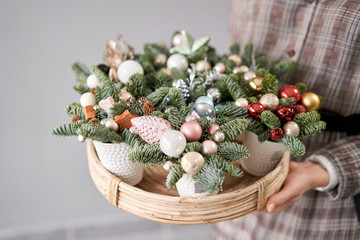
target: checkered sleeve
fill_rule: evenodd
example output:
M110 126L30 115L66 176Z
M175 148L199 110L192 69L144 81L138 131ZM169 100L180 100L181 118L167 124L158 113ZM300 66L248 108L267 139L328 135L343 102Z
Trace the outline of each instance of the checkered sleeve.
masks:
M324 156L328 158L334 165L338 172L339 176L339 183L337 187L327 192L330 197L334 200L347 198L355 195L360 192L360 135L356 135L339 140L328 145L316 152L316 153Z

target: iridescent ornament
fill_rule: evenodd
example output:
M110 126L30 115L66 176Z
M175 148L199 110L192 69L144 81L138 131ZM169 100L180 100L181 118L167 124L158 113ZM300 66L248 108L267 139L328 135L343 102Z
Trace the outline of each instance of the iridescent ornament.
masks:
M214 141L217 142L221 142L225 140L225 134L223 132L219 131L218 131L212 136L214 137Z
M200 103L205 103L213 107L214 107L214 103L213 103L212 99L206 96L201 96L197 98L195 102L195 106L196 105Z
M254 72L250 71L249 71L245 73L244 74L244 79L247 83L248 82L252 79L256 77L256 74Z
M170 56L167 61L167 68L172 69L170 68L175 68L181 71L185 71L188 67L188 61L186 57L180 54L174 54Z
M218 103L220 99L221 95L220 90L216 88L211 88L207 90L207 97L209 97L214 103Z
M249 82L249 84L250 88L254 90L254 91L258 91L262 90L263 86L263 78L259 77L256 77L252 79Z
M242 64L242 60L240 56L236 54L233 54L229 56L228 59L234 61L236 65L236 66L240 66Z
M294 116L295 116L294 109L292 107L288 106L278 106L275 111L276 114L282 122L286 122L291 121Z
M90 105L94 106L96 103L96 99L94 94L90 92L85 92L87 93L82 94L80 98L80 103L82 107L84 107Z
M196 62L196 67L195 65L196 71L201 72L206 71L204 70L209 70L211 67L210 63L206 61L202 60L200 60Z
M294 110L295 114L304 113L308 112L306 110L306 109L303 105L299 104L298 104L294 106Z
M256 102L251 104L250 104L248 108L248 113L250 117L254 119L258 119L263 111L265 110L264 106L260 103Z
M202 154L216 154L217 152L217 146L216 142L215 142L211 140L204 140L206 141L202 142Z
M105 127L111 130L116 132L117 131L119 130L119 125L113 120L115 119L108 119L105 123Z
M205 161L203 157L200 153L196 152L188 152L182 157L181 161L181 165L184 171L188 174L194 175L195 174L199 172L203 166Z
M243 98L238 98L235 102L235 104L237 107L248 108L248 104L249 106L247 99Z
M280 139L283 135L283 131L280 127L276 127L278 128L271 129L269 133L270 133L270 138L274 140L276 140Z
M299 125L295 122L294 121L290 121L286 123L283 126L283 130L285 135L290 136L297 137L300 133L300 129Z
M224 74L226 71L226 66L225 64L220 62L221 63L217 63L214 67L214 69L216 72Z
M184 123L183 123L180 129L180 131L185 137L188 143L189 142L197 141L201 138L202 134L202 129L200 125L200 124L195 121L188 121Z
M212 124L209 129L208 132L210 135L214 135L219 129L220 128L219 125L215 124Z
M78 135L78 141L83 142L87 141L86 140L86 138L84 136L80 135Z
M129 79L130 76L136 73L144 74L143 68L142 67L137 61L131 60L127 60L123 62L122 62L119 67L117 73L119 78L122 83L127 83Z
M214 109L211 105L204 103L199 103L195 105L190 112L190 114L196 118L205 118L209 120L214 120L216 116L215 110Z
M265 108L265 109L273 111L279 105L279 101L278 97L274 94L270 93L267 93L261 97L259 101Z
M320 99L318 95L312 92L308 92L304 94L301 99L301 102L305 107L308 112L316 110L320 105Z
M163 166L164 170L169 171L170 171L173 165L174 164L170 161L166 161Z
M173 130L172 130L165 132L162 136L160 142L160 147L163 153L171 157L179 157L181 153L183 153L184 150L186 146L186 139L184 135L179 131Z
M297 102L300 100L301 96L300 90L295 86L293 85L285 85L279 90L278 95L279 98L291 98L291 97L295 98Z
M185 100L185 101L189 101L190 97L190 91L189 87L184 80L180 79L176 80L175 80L172 85L176 88L179 89L182 95Z

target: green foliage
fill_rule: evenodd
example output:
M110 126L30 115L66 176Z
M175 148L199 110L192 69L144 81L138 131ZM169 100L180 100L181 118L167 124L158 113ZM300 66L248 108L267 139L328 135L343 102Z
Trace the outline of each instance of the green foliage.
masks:
M173 165L168 175L167 176L166 181L166 185L169 189L175 186L176 182L183 176L184 172L180 164L178 163L173 163Z
M84 136L85 138L89 138L99 142L108 143L108 142L113 143L119 143L123 142L123 141L120 135L102 125L98 124L92 124L88 123L86 124L82 124L80 128L77 129L77 133L80 135Z
M316 111L312 111L304 113L296 114L293 120L294 121L301 127L306 125L310 123L320 121L321 117L321 115Z
M263 88L261 92L264 94L271 93L277 95L278 93L278 81L275 75L270 74L266 74L264 77L263 82Z
M107 118L107 116L106 112L102 109L99 108L99 109L94 110L95 115L95 119L96 118L100 120L105 119L103 118Z
M235 54L239 55L240 53L240 45L238 43L235 43L231 44L230 48L230 52L233 54Z
M314 135L322 130L326 129L326 123L322 121L320 121L321 116L320 115L317 111L311 111L311 112L296 114L294 119L292 120L295 122L299 125L300 129L300 132L299 137L306 137Z
M213 154L205 157L207 163L208 161L209 165L215 168L220 169L235 177L239 177L243 175L243 173L240 169L224 159L224 158L217 154Z
M81 118L85 118L85 115L83 107L78 103L71 103L73 104L69 104L65 109L66 113L71 116L75 115L79 115Z
M156 43L148 43L144 45L144 52L148 52L149 51L151 52L153 56L157 56L156 55L161 53L167 55L169 54L167 49L165 48L164 48Z
M171 75L174 80L183 79L185 82L187 77L185 73L175 68L171 68L170 71L171 69Z
M283 61L273 66L270 71L273 74L278 78L279 78L283 75L287 73L294 72L297 68L297 66L295 62L291 60L285 60L287 61Z
M167 156L163 154L158 144L144 144L146 145L135 146L129 154L129 160L133 161L134 162L138 162L145 166L150 167L154 165L159 165L163 163L168 160Z
M224 63L225 63L226 69L226 73L228 74L232 73L234 68L236 67L236 63L233 61L229 59L226 59Z
M231 103L220 104L216 105L216 114L220 116L225 116L234 118L239 117L244 117L248 115L248 110L245 108L235 106L233 102L229 102Z
M95 91L96 104L97 103L98 103L103 99L102 96L102 88L101 90L100 86L96 86Z
M247 130L254 133L258 135L259 134L266 130L264 127L265 126L258 121L251 119L248 125Z
M252 63L253 51L253 44L251 43L247 43L245 46L245 51L244 55L245 59L243 60L245 60L243 64L248 65L246 66L251 67Z
M168 91L167 97L170 101L172 106L173 106L179 109L183 107L186 107L186 103L183 96L182 95L180 90L175 88L170 88L169 93Z
M77 136L77 129L83 124L87 122L86 120L79 120L73 123L66 123L54 128L52 131L52 135L65 136Z
M293 97L289 97L291 98L283 98L279 99L279 105L282 106L292 106L296 105L297 102L295 98Z
M250 156L246 147L238 143L234 142L225 141L223 142L218 143L218 150L217 154L218 154L226 159L228 159L231 161L237 161L241 159L246 158Z
M206 95L206 90L205 86L201 85L197 85L194 90L194 92L192 98L193 99L197 99L198 97Z
M80 84L85 85L86 83L87 78L91 73L86 65L77 61L72 64L72 70L75 72L76 76L76 81Z
M90 67L89 65L89 69L91 73L95 74L97 78L98 78L100 82L105 82L110 81L107 75L101 70L96 66L95 65L91 65Z
M171 87L172 85L172 80L168 75L164 73L159 71L160 72L156 72L154 76L154 83L156 87L156 88L161 87Z
M173 106L179 109L186 107L186 103L179 89L174 88L162 87L161 87L154 92L147 96L153 102L155 107L160 110L164 110L167 106Z
M285 135L279 140L289 151L291 155L296 156L304 155L306 151L306 149L303 143L297 138L292 136L291 137Z
M133 148L139 146L143 143L142 139L136 134L131 133L128 129L124 129L121 133L121 136L124 141L125 142L130 146Z
M222 80L227 88L227 89L231 96L233 100L235 100L241 97L246 97L246 96L243 92L241 87L234 81L230 78L230 77L226 76L222 78Z
M177 108L173 107L166 108L167 118L170 122L173 128L173 129L178 130L182 127L181 126L185 121L185 119L183 115Z
M298 83L295 85L300 91L301 95L305 94L307 91L307 85L304 83Z
M73 86L73 89L78 92L78 93L82 95L83 94L90 91L90 89L87 85L81 84Z
M240 118L236 118L224 124L220 127L220 131L222 131L225 135L225 139L229 141L235 140L235 138L245 130L246 130L250 121L249 119Z
M143 109L141 105L140 106L137 102L133 102L135 103L131 103L128 107L128 111L129 110L131 114L136 114L140 116L144 115L143 114Z
M262 55L256 58L256 65L259 70L259 68L264 69L269 69L270 67L270 63L268 59L265 55Z
M326 123L322 121L316 121L318 122L314 122L307 124L307 125L300 128L300 132L299 137L306 137L315 135L317 133L326 128Z
M269 72L270 71L264 68L258 68L256 72L256 76L264 78Z
M222 186L224 179L224 174L222 170L217 168L215 168L210 164L206 162L205 163L201 170L196 174L193 177L195 181L201 190L211 193L215 193L215 194L222 190Z
M117 102L115 103L110 107L108 116L110 117L108 118L113 118L118 115L121 115L126 109L126 107L124 103L120 102Z
M156 109L163 110L160 108L167 104L167 100L166 97L170 89L169 87L161 87L157 89L155 91L149 95L147 97L153 102Z
M270 135L269 131L265 130L267 131L261 132L258 136L258 141L261 142L261 143L266 141L269 140L270 136Z
M268 128L273 129L277 127L280 127L281 125L280 119L272 112L268 110L266 110L262 112L260 117L261 123L265 124Z
M211 121L208 120L203 118L198 118L200 119L196 119L196 123L197 121L200 125L202 129L202 135L200 139L200 141L203 141L209 139L208 129L209 129L211 125Z
M116 83L112 82L109 80L110 81L105 81L103 82L102 93L102 97L103 99L107 99L109 97L113 97L113 98L115 102L119 101L119 95L120 89L118 88L117 87Z
M196 141L194 142L188 142L186 145L186 147L184 151L184 152L188 153L186 152L201 152L202 148L202 144L200 142Z
M134 74L130 76L128 81L126 84L126 88L129 93L132 94L133 97L137 99L143 96L144 96L144 85L145 79L144 75L137 73Z

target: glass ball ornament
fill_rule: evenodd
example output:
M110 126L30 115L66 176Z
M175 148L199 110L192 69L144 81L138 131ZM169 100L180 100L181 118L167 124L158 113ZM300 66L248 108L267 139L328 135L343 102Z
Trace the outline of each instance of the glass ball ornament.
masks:
M263 86L263 78L259 77L255 77L249 81L249 84L250 88L254 90L254 91L258 91L262 90Z
M195 102L195 105L201 103L205 103L213 107L214 107L214 105L213 101L210 97L206 96L201 96L197 98Z
M217 63L214 67L214 69L216 72L224 74L226 71L226 66L225 64L220 62L221 63Z
M119 129L119 125L112 119L108 119L105 123L105 127L113 131L117 132Z
M242 64L242 60L240 56L236 54L232 54L227 58L230 60L234 61L236 65L236 66L240 66Z
M217 146L216 142L215 142L211 140L204 140L206 141L202 142L202 154L216 154L217 152Z
M95 74L90 74L92 75L89 75L86 81L88 87L91 88L96 88L96 85L97 87L99 83L99 79L98 79Z
M185 71L188 67L188 61L186 57L180 54L174 54L170 56L167 61L167 67L168 69L175 68L181 71Z
M90 92L85 92L87 93L82 94L80 98L80 103L82 107L84 107L90 105L94 106L96 103L96 98L94 94Z
M220 128L219 125L215 124L212 124L209 129L208 132L210 135L214 135L219 129Z
M131 60L125 60L127 61L122 62L119 67L117 73L119 78L122 83L126 84L128 81L130 76L136 73L144 74L144 72L142 67L137 61Z
M217 88L211 88L207 90L207 97L211 99L213 99L211 100L215 103L218 103L220 100L221 94L219 89Z
M301 98L301 102L304 107L305 107L308 112L316 110L320 105L320 99L318 95L312 92L306 92Z
M196 118L205 118L211 121L215 120L216 115L215 110L211 105L204 103L199 103L195 105L194 106L189 113Z
M184 150L186 146L186 139L184 135L179 131L175 130L171 130L166 132L162 135L162 136L160 140L160 147L163 153L171 157L179 157L179 156Z
M295 86L293 85L285 85L279 90L278 95L279 98L288 98L292 97L296 99L297 103L300 100L301 96L300 90Z
M170 77L171 77L171 70L168 68L163 67L163 68L160 69L160 71L164 73Z
M101 125L105 125L105 123L106 123L108 119L102 119L100 122Z
M204 158L200 153L196 152L188 152L182 157L181 161L181 165L184 171L188 174L194 175L195 174L199 172L203 166L205 162Z
M238 98L235 102L235 104L237 107L248 108L249 105L247 99L243 98Z
M173 165L174 164L170 161L166 161L163 166L164 170L169 171L170 171Z
M154 62L160 64L166 64L167 60L167 56L165 54L159 53L161 54L157 54L154 58Z
M214 141L217 142L221 142L225 140L225 134L223 132L219 131L218 131L212 136L214 137Z
M285 135L290 136L297 137L300 133L300 129L299 125L295 122L294 121L290 121L286 123L283 126L283 130Z
M305 106L301 105L302 104L298 104L294 106L294 110L295 114L304 113L306 113L307 112Z
M270 130L270 138L274 140L276 140L280 139L283 135L283 131L280 127L276 127L276 128Z
M248 108L248 113L250 117L254 119L258 119L263 111L265 110L264 106L260 103L256 102L251 104L250 104Z
M198 60L200 61L197 61L195 67L196 71L201 72L206 71L204 70L209 70L211 67L210 63L206 61L202 60Z
M252 79L256 77L256 74L254 72L250 71L246 72L244 74L244 79L247 83L248 82Z
M275 113L279 118L282 122L287 122L292 120L295 115L294 109L292 107L288 106L278 106L275 111Z
M279 101L278 97L274 94L270 93L266 93L268 94L264 94L260 99L259 102L263 105L265 109L273 111L279 105Z
M202 134L202 129L200 125L200 124L195 121L185 121L187 122L183 123L180 129L180 131L185 137L188 143L189 142L197 141L201 138Z

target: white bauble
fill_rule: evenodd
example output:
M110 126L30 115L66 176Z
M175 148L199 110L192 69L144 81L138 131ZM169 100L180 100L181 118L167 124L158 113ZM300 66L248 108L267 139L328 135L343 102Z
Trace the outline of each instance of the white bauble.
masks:
M201 96L197 98L195 102L195 106L196 105L200 103L205 103L213 107L214 107L214 104L212 99L206 96Z
M186 57L180 54L173 54L175 55L171 55L167 61L167 67L168 69L175 68L181 71L185 71L188 67L188 61Z
M82 94L80 98L80 103L82 107L84 107L90 105L94 106L96 103L96 98L94 94L90 92L89 92Z
M99 79L98 79L95 74L92 74L88 76L87 81L87 86L90 88L96 88L96 85L97 87L99 83Z
M120 65L117 72L119 78L121 82L126 83L128 82L130 76L136 73L138 73L143 74L144 72L142 67L137 61L131 60L127 60L120 64Z
M174 130L170 130L170 131L165 132L162 136L160 140L160 147L163 153L169 156L174 157L178 157L184 150L186 146L186 139L184 135L179 131Z

